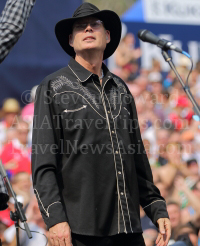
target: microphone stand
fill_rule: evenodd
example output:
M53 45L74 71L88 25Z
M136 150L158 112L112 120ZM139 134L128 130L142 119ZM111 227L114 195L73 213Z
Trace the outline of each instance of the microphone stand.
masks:
M192 103L193 104L195 113L200 117L200 109L191 92L189 87L187 86L186 86L181 77L176 69L175 65L173 64L172 59L169 55L167 51L168 51L168 49L164 49L166 48L162 49L162 54L165 60L169 64L171 68L174 72L182 86L189 99Z
M24 222L24 227L26 231L28 238L31 239L32 237L32 235L29 228L27 223L25 222L27 221L26 217L22 208L23 205L17 201L15 193L9 180L5 170L2 164L2 162L0 159L0 171L4 180L6 181L7 186L8 186L11 193L14 199L15 205L15 210L14 214L12 211L10 214L11 219L15 222L16 233L17 245L18 246L20 246L19 237L19 219L23 224Z

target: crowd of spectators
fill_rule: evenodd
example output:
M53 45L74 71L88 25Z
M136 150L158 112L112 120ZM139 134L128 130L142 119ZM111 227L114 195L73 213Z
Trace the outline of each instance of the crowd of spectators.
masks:
M200 181L199 177L200 153L200 134L199 123L193 120L192 116L194 115L193 108L184 91L171 70L167 75L163 73L160 62L152 58L152 67L149 71L139 66L139 59L142 54L140 49L134 47L134 35L130 33L124 35L118 48L114 56L113 65L111 71L123 79L127 84L135 100L138 116L138 121L143 141L149 160L152 170L154 182L159 189L166 201L172 227L172 234L169 245L173 244L177 241L181 241L188 245L200 245L199 235L200 219ZM10 98L5 100L1 111L0 134L0 151L3 164L11 181L14 190L18 198L23 204L31 230L40 232L40 234L33 232L33 239L28 240L23 230L20 234L21 246L45 245L46 239L42 234L48 238L48 232L40 214L36 199L32 189L31 178L31 136L35 93L36 87L32 88L32 102L21 109L20 104L16 99ZM15 229L9 215L9 211L14 211L13 200L9 199L9 209L0 212L0 236L4 244L8 246L16 246ZM154 246L157 235L157 229L146 215L141 207L141 220L145 242L147 246ZM192 92L198 104L200 104L200 62L197 62L189 80ZM183 79L186 80L188 73L188 61L181 55L178 70Z

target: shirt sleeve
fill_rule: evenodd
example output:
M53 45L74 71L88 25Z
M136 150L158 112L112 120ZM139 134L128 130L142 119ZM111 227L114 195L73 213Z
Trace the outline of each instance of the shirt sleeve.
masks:
M0 63L2 62L9 53L12 48L16 43L22 34L24 30L32 9L35 3L35 0L7 0L6 4L1 16L0 21Z
M59 122L57 108L48 86L42 84L37 88L36 95L36 100L34 106L33 132L32 139L32 174L34 191L38 200L39 207L43 218L46 224L48 229L56 224L68 221L62 200L60 185L62 180L60 168L61 166L61 155L60 146L62 137L61 129L59 126Z
M136 108L134 99L129 90L128 91L131 98L131 109L133 122L133 126L132 133L135 149L134 157L135 161L137 175L139 190L140 204L149 218L151 219L153 223L157 226L157 220L160 218L169 218L167 210L166 205L165 199L160 195L159 189L155 186L153 182L153 178L151 168L145 150L141 136Z

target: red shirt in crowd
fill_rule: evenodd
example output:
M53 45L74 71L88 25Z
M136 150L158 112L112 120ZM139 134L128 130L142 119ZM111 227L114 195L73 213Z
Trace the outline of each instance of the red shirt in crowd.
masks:
M31 173L31 162L30 160L31 150L32 149L27 146L24 147L19 141L18 139L14 139L9 143L4 146L2 151L1 158L3 164L5 165L9 163L11 163L11 168L9 169L12 175L13 175L20 172L26 172Z

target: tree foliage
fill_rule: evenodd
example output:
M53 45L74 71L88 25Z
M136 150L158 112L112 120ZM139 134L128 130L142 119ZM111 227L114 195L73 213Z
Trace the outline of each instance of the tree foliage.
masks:
M89 2L97 6L100 10L107 9L115 11L119 16L123 14L126 10L132 6L136 0L85 0L85 2Z

